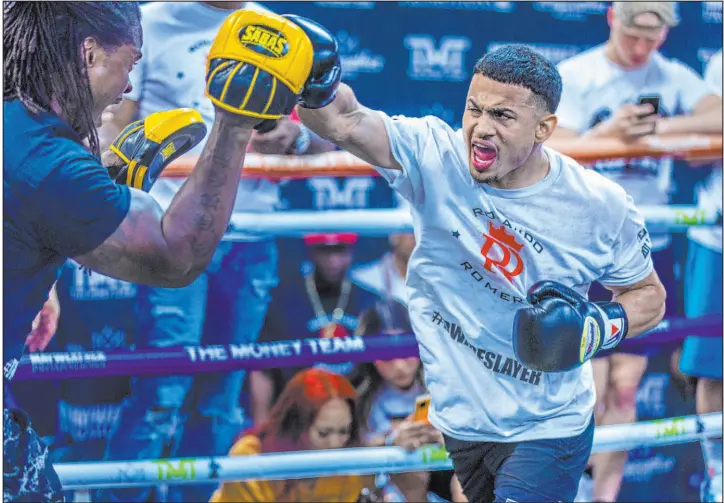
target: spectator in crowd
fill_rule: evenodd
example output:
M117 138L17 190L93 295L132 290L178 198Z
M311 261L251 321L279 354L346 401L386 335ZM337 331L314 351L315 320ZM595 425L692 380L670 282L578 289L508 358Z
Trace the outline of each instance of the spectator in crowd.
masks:
M422 366L418 356L388 361L378 361L357 365L348 376L359 394L358 416L364 432L363 441L366 446L374 447L388 445L398 446L412 451L426 444L442 444L442 434L428 423L413 419L417 398L426 394ZM452 471L418 472L390 474L388 483L381 488L386 502L423 501L467 501ZM412 329L406 307L393 299L377 303L375 307L364 312L361 316L356 333L360 335L410 333Z
M679 23L673 2L614 2L608 13L610 35L607 42L562 62L558 68L563 80L563 91L557 114L559 123L552 138L558 139L579 137L585 140L608 137L630 141L652 134L681 133L722 133L722 102L693 70L679 62L665 58L658 50L664 42L670 28ZM635 396L638 385L646 367L646 358L617 351L613 356L592 360L597 391L596 423L601 425L634 422L636 418ZM638 206L667 204L670 199L672 172L672 159L641 158L633 160L617 160L596 162L592 167L623 186ZM598 501L616 501L627 456L627 452L612 452L593 455L594 499ZM675 315L676 293L675 259L669 233L651 233L652 250L644 249L642 253L652 253L658 274L667 291L667 313ZM611 300L611 293L601 285L593 284L588 297L594 301ZM659 109L656 115L652 104L639 104L641 97L658 96Z
M230 455L239 456L310 450L337 449L360 446L360 428L355 415L357 395L348 380L340 375L319 369L307 369L296 374L288 383L266 419L255 429L240 436L231 448ZM333 502L355 503L364 485L360 476L330 476L320 478L289 480L226 482L213 494L211 502Z
M177 289L138 287L138 347L161 347L203 344L246 343L255 341L262 326L270 298L270 292L277 284L277 248L272 238L254 235L240 235L241 242L221 242L207 269L188 287ZM151 459L163 456L198 456L223 454L246 420L238 402L245 375L243 371L183 376L138 377L132 381L132 393L124 405L117 428L108 438L105 459ZM185 107L197 109L209 126L214 122L214 106L205 96L206 55L218 30L231 11L246 7L261 9L258 5L246 2L153 2L142 5L143 48L144 56L130 76L132 89L99 132L105 146L131 121L161 110ZM273 131L252 138L251 148L274 154L308 154L333 149L329 143L312 136L296 122L285 118L278 121ZM278 187L267 179L245 179L240 181L234 211L270 213L278 202ZM171 499L208 500L214 485L171 486ZM150 488L103 490L103 500L147 501ZM161 178L150 193L165 207L184 181ZM189 153L198 154L203 147L203 142Z
M685 281L685 315L691 318L722 312L722 226L690 229L688 233L689 242L688 247ZM680 360L680 370L685 374L697 377L696 404L697 414L722 412L722 337L700 337L692 336L685 339ZM706 471L706 479L702 491L702 501L722 501L722 438L708 438L701 441ZM698 206L722 215L722 166L720 161L714 168L708 179L697 190ZM705 80L718 95L722 96L722 50L710 59L705 72Z
M125 349L134 338L136 285L95 273L90 273L74 261L68 260L55 286L62 315L59 320L57 333L49 348L58 351L77 352ZM53 445L51 457L54 463L97 461L102 459L108 434L115 426L118 419L122 400L128 395L130 389L129 376L110 376L102 378L72 379L59 381L60 399L57 405L58 411L58 426Z
M260 342L305 338L325 338L351 336L357 327L359 314L374 303L374 296L353 284L348 275L353 259L353 247L359 238L354 233L321 233L308 235L304 237L311 263L302 263L300 276L286 277L275 292L266 321L259 339ZM302 368L290 367L250 373L250 393L255 425L265 420L274 402L289 379ZM332 365L318 364L343 375L352 368L352 363Z
M391 299L406 305L407 299L405 288L405 281L407 270L407 265L411 254L415 247L415 238L413 233L394 233L389 236L389 242L392 249L390 253L386 253L379 259L373 262L356 267L350 271L350 277L353 283L383 299Z

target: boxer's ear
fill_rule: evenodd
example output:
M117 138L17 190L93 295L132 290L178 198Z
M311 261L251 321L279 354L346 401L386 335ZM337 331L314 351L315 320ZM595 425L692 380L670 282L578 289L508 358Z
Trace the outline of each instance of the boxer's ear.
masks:
M557 125L557 116L554 114L546 114L540 118L536 127L535 135L535 139L536 143L543 143L548 140L551 136Z

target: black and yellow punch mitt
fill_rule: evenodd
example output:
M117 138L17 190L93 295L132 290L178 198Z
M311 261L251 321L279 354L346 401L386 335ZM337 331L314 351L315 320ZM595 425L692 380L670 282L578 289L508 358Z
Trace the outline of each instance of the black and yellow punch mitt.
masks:
M206 94L216 106L230 112L265 120L273 120L290 114L304 85L310 74L313 60L313 48L310 40L303 30L291 21L273 13L253 8L237 10L225 20L210 49L207 61L206 84Z
M206 135L207 127L198 111L187 108L152 113L144 119L129 124L117 137L110 146L110 151L117 155L125 164L119 166L110 166L109 170L116 183L123 184L148 192L167 165L199 144Z

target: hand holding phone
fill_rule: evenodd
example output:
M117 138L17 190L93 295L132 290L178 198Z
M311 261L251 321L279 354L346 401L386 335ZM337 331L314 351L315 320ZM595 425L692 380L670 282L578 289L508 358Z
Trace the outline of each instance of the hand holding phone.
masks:
M428 415L429 408L430 404L430 395L422 395L416 398L415 409L413 415L413 421L418 422L423 422L429 424Z
M650 105L653 107L653 111L647 114L639 116L639 118L647 117L651 115L659 115L660 101L660 96L656 95L646 95L640 97L638 103L640 105Z

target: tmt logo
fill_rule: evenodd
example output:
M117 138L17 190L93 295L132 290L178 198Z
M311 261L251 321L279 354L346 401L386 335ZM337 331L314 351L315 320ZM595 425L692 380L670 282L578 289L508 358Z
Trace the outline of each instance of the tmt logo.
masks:
M467 75L465 64L465 55L471 45L470 39L466 37L454 36L446 36L441 39L439 48L436 48L435 38L429 35L409 35L404 38L405 47L410 50L410 64L407 72L411 79L416 80L462 81L466 79Z
M324 210L337 208L356 209L362 209L369 207L369 192L374 187L375 181L370 177L353 177L342 180L339 185L336 179L327 177L309 178L307 185L314 194L314 199L313 203L316 210Z
M152 463L156 464L158 471L157 476L159 481L168 480L196 480L195 458L185 458L187 459L164 460L153 460Z
M514 236L506 231L503 225L497 227L490 221L489 234L482 234L485 239L480 251L485 260L483 265L486 270L492 273L495 266L511 283L514 277L522 273L524 269L524 263L519 253L523 246L523 244L518 243Z

